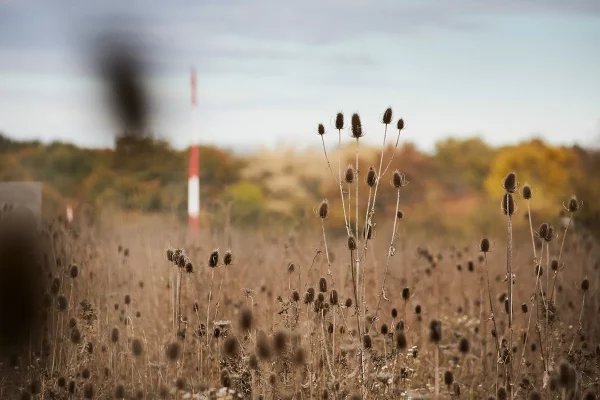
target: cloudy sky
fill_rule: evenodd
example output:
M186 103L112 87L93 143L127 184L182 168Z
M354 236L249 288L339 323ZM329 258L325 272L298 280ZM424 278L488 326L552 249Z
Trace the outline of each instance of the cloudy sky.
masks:
M94 63L92 43L105 30L119 31L139 46L147 64L145 78L152 94L152 129L180 148L194 141L241 149L283 145L305 146L318 143L314 132L319 121L328 126L336 111L361 112L369 141L379 142L383 132L377 120L388 105L407 122L406 137L425 150L432 149L436 140L449 135L465 136L480 135L493 144L511 143L537 135L553 143L597 145L600 141L600 0L377 0L313 0L293 1L275 0L104 1L56 0L52 1L0 0L0 130L15 138L70 141L84 146L110 146L117 127L108 112L104 91ZM198 107L193 111L190 105L190 67L198 70Z

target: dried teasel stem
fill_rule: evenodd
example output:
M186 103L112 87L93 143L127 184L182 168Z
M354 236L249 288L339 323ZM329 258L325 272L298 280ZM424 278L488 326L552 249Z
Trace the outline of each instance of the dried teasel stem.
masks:
M497 352L496 363L496 369L495 392L498 388L498 361L500 357L500 349L498 337L498 332L496 324L495 316L492 299L491 292L489 275L487 259L487 251L484 251L484 267L486 275L487 287L488 291L488 295L491 317L493 325L494 333L493 338L494 336L496 347ZM488 244L489 247L489 241Z
M388 249L388 253L382 283L381 290L378 296L378 300L373 320L373 324L377 320L378 312L379 312L382 298L385 296L385 286L391 259L395 252L394 246L394 242L397 235L397 221L400 219L396 217L398 213L399 209L400 191L400 187L397 187L397 195L396 208L394 214L394 220L393 229L391 237L390 244Z
M582 284L582 300L580 312L578 320L577 328L573 334L573 338L570 345L568 353L568 355L570 355L572 351L577 334L581 328L581 324L585 304L585 300L586 294L589 289L589 280L588 282L586 278ZM588 286L584 286L584 284L586 285Z

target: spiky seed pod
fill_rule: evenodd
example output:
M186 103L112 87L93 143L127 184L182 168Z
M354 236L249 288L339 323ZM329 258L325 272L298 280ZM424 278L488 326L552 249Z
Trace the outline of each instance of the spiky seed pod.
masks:
M453 381L454 381L454 377L452 372L447 370L444 374L444 383L448 386L452 385Z
M325 134L325 130L324 125L320 123L319 125L318 123L318 127L317 131L318 135L323 136Z
M71 317L68 324L69 328L75 328L77 326L77 322L75 318Z
M408 185L408 181L406 180L406 176L402 173L401 173L397 170L395 170L392 177L392 183L395 188L400 189L398 188L404 187Z
M514 214L515 210L515 203L512 194L508 192L504 194L502 202L502 211L504 215L512 216Z
M323 277L321 277L319 281L319 289L321 293L323 293L327 292L327 280Z
M407 342L406 337L403 331L404 330L397 330L396 333L396 347L398 350L402 350L406 349L407 345Z
M188 273L193 273L194 271L193 264L191 262L187 262L185 266L185 272Z
M397 213L396 217L399 219L401 219L405 216L404 215L403 211L399 210Z
M116 327L112 329L111 334L111 342L113 343L117 343L119 340L119 331Z
M95 392L93 384L90 382L89 382L84 385L83 390L84 397L86 400L89 399L93 399L94 397Z
M62 376L58 378L57 383L58 387L63 388L66 386L66 381L65 377L62 377Z
M321 303L325 300L324 294L323 293L325 292L319 292L317 296L317 301Z
M225 341L224 344L224 352L226 355L230 357L234 357L238 355L240 351L240 348L239 343L236 337L232 336L228 336Z
M402 290L402 298L406 301L408 301L410 298L410 289L408 287L404 287Z
M354 113L351 118L351 136L356 139L360 139L359 138L364 136L364 134L360 117L357 113Z
M577 199L576 196L573 195L570 199L568 203L568 207L569 212L573 213L577 212L580 208L580 204Z
M524 303L521 305L521 309L523 313L527 313L528 311L528 307L526 303Z
M218 266L219 260L219 249L216 249L212 251L209 257L209 264L208 262L209 267L214 268Z
M335 128L339 130L344 129L344 116L342 112L338 112L336 116L335 123Z
M386 125L390 124L392 120L393 113L391 107L388 107L384 112L382 118L382 123Z
M374 166L371 166L367 174L367 179L366 181L369 187L373 187L376 184L377 180L377 175Z
M65 311L68 307L68 302L65 296L61 295L57 298L57 302L58 310L62 312L63 311Z
M292 299L294 302L298 302L300 300L300 296L298 291L294 290L292 293Z
M420 315L422 310L421 305L419 304L415 306L415 314Z
M354 169L352 165L349 165L345 171L345 175L344 176L345 182L349 184L353 183L354 179Z
M179 390L183 390L185 387L186 383L185 378L181 377L180 377L176 379L175 383L175 387ZM224 381L223 376L224 372L226 375L226 371L223 371L222 375L221 376L221 381L224 387L225 386L227 385L223 384Z
M516 175L514 172L509 172L504 179L503 184L503 188L504 188L506 192L511 194L516 192L517 188L517 184Z
M91 374L88 368L86 368L82 371L81 375L83 379L89 379L91 375Z
M78 278L77 277L79 274L79 270L77 266L78 265L73 265L70 267L69 274L72 279Z
M585 292L589 290L590 286L589 281L588 279L584 279L581 283L581 290Z
M169 249L167 249L165 253L166 257L169 262L173 262L174 260L174 254L173 250Z
M349 236L347 241L347 245L348 249L352 251L356 250L357 246L355 238L353 236Z
M400 130L404 129L404 122L402 118L400 118L397 122L397 129Z
M178 342L173 342L168 345L167 345L166 349L165 354L168 360L172 362L178 360L180 355L180 346Z
M232 265L233 263L233 255L231 250L228 250L225 254L223 258L223 263L227 266Z
M540 238L544 239L546 238L548 234L549 226L547 223L542 223L539 228L538 230L538 234Z
M387 335L389 331L388 326L388 325L384 323L383 325L382 323L380 330L381 334L385 336L386 335Z
M372 347L372 340L370 335L368 334L364 334L363 337L363 348L366 349L371 349Z
M430 329L429 333L429 337L430 341L434 343L438 343L441 341L442 333L442 326L441 321L437 320L432 320L429 327Z
M480 242L480 244L479 248L481 252L486 253L490 251L490 243L488 239L486 238L482 238Z
M141 340L137 338L136 338L132 340L131 345L131 350L133 355L137 357L138 356L140 356L143 352L143 344Z
M345 307L348 308L352 307L353 302L351 298L347 298L345 302Z
M70 380L68 384L68 390L69 394L74 394L75 390L75 381L71 380Z
M253 322L253 318L252 311L248 309L243 309L240 315L240 326L243 331L248 331L252 329Z
M305 295L305 303L309 304L313 302L315 297L315 289L311 287L309 287Z
M474 264L472 260L469 260L467 264L467 268L469 272L473 272L474 270Z
M338 294L337 290L333 289L330 293L330 301L331 305L338 305Z
M320 205L318 209L318 216L323 219L327 218L329 215L329 207L328 202L327 200L323 200Z
M85 347L89 354L93 354L94 346L92 342L88 342Z
M530 200L532 197L532 192L531 187L527 184L525 184L522 189L522 197L526 200Z
M396 308L392 308L391 313L392 318L397 318L398 314L398 312Z
M277 354L281 355L286 349L287 348L288 336L284 331L280 331L276 332L273 338L273 346Z
M507 390L503 387L499 387L497 391L497 399L500 400L507 400L508 396Z
M463 337L462 336L459 342L459 351L464 354L468 353L470 350L470 343L468 339L469 338Z
M553 271L557 271L559 267L559 265L558 260L554 259L551 262L551 268Z

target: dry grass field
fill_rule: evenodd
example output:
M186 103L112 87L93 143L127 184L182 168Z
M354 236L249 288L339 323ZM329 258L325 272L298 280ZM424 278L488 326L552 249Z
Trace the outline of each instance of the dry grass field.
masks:
M600 248L591 237L574 229L532 221L530 229L512 230L512 218L521 217L536 200L512 173L497 185L505 187L504 200L499 199L497 216L508 227L502 236L483 238L474 230L471 241L461 242L445 235L418 238L402 225L407 216L399 210L384 216L374 206L378 190L398 194L412 189L401 173L384 170L388 160L368 172L364 165L347 172L332 159L331 176L341 186L347 234L340 235L328 229L328 218L334 208L341 211L341 197L315 205L315 216L305 226L251 231L227 227L223 230L203 229L192 237L178 219L104 213L93 222L66 228L59 219L45 223L42 233L18 234L28 227L6 208L0 217L3 304L2 308L3 344L0 399L164 398L175 399L234 398L263 399L339 399L446 398L593 399L600 391ZM565 206L567 218L583 205L565 193L565 205L556 204L557 212ZM359 151L360 132L353 117L351 130ZM25 336L19 324L33 329ZM26 302L24 318L18 299Z

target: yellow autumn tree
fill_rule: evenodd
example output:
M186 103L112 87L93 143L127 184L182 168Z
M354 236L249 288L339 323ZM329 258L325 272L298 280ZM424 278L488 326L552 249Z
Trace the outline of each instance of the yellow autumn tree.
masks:
M499 204L503 192L502 181L506 174L512 171L516 173L521 188L527 182L534 191L534 196L531 207L548 212L557 212L562 208L562 203L568 199L575 189L577 177L581 172L581 163L577 153L570 148L553 146L549 145L538 139L534 139L528 142L521 143L515 146L508 146L500 149L491 164L491 168L485 183L486 192L493 198L497 198Z

